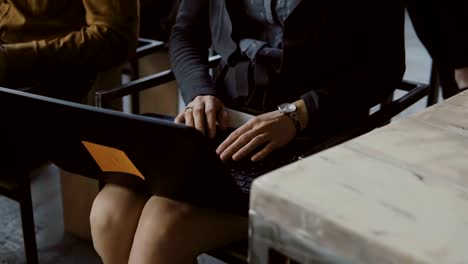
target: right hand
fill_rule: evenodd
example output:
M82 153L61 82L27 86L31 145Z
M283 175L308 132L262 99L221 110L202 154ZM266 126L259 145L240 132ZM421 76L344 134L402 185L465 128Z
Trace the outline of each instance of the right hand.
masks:
M200 131L205 135L208 134L209 138L214 138L216 135L216 127L218 124L221 129L226 129L229 117L228 113L224 107L223 103L217 98L213 96L209 95L201 95L203 96L198 96L191 102L186 106L185 110L177 115L175 119L176 123L184 124L188 126L193 127Z

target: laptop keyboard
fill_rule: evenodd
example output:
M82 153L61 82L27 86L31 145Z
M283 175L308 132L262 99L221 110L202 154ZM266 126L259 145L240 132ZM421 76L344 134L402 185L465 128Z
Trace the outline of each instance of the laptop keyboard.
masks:
M268 172L272 171L297 160L298 158L297 151L283 149L282 151L271 153L264 161L258 162L253 162L249 160L237 161L225 161L224 163L228 168L235 182L243 193L249 193L251 185L254 179ZM213 140L214 146L217 147L227 136L231 131L218 131L216 139Z
M284 155L280 157L271 157L264 161L260 162L243 161L237 162L232 161L224 163L228 166L231 175L236 183L239 187L242 192L246 193L250 192L250 188L252 183L254 179L264 174L279 168L297 160L297 157L294 155Z
M245 174L241 172L240 173L233 169L231 169L231 175L235 181L235 182L239 187L242 192L247 193L250 191L251 184L254 179L255 179L256 175L251 175Z

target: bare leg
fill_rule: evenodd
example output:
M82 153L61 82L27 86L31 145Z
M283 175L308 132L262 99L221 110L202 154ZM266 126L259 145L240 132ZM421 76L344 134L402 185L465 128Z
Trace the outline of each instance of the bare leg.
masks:
M139 219L147 198L140 195L129 189L115 185L107 184L96 197L94 201L90 216L91 230L94 247L104 263L118 264L119 263L128 263L132 243Z
M194 261L199 254L241 239L247 236L248 221L246 217L235 216L198 208L179 202L155 196L153 196L148 201L143 210L138 226L131 251L129 263L134 263L143 264L147 263L162 264L188 264L195 263Z

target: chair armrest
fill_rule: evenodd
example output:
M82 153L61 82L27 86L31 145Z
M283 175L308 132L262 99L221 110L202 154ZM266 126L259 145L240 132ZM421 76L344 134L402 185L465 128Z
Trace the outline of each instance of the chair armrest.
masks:
M326 141L315 146L306 153L300 156L301 159L340 144L364 134L384 125L391 119L427 95L429 91L429 85L427 84L420 83L403 80L397 89L408 91L404 96L385 105L379 110L372 114L361 123L342 131L328 139Z
M141 58L148 55L156 52L165 47L164 42L151 39L143 38L139 38L138 41L138 45L136 51L136 59Z
M381 126L385 122L389 120L417 102L429 93L429 84L422 83L403 80L400 85L397 89L404 90L408 92L400 98L395 100L384 106L378 111L373 114L369 116L369 120L375 123L370 124L376 127Z
M172 70L166 70L161 72L154 74L126 83L119 87L109 90L96 92L95 97L97 107L104 107L114 100L125 96L134 94L159 85L175 80L175 76L173 75ZM221 59L219 55L215 55L209 57L209 67L212 68L216 67Z

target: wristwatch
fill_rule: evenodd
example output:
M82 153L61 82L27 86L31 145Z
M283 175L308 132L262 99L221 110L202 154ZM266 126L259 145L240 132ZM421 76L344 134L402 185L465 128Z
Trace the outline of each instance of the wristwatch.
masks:
M297 112L297 106L291 103L283 103L285 104L278 105L278 109L282 114L287 116L293 120L296 130L296 134L300 134L298 133L301 132L301 127Z

